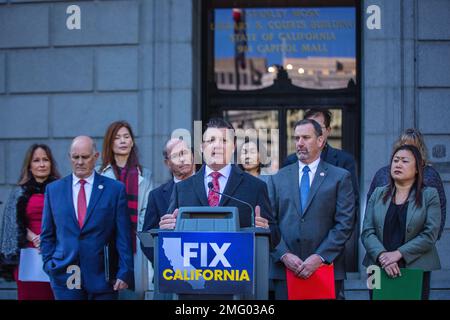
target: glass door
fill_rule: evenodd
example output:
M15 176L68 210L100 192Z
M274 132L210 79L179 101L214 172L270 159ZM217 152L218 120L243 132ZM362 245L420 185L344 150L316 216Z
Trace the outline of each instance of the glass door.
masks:
M294 123L302 118L306 109L312 108L329 109L332 113L331 134L328 142L334 147L345 150L354 156L358 165L360 157L360 102L359 85L360 47L361 3L355 0L279 0L275 1L255 0L203 0L202 5L202 62L202 121L212 116L224 116L238 129L254 131L247 135L257 135L264 130L271 132L266 142L270 150L270 172L275 173L289 154L295 152L292 134ZM353 239L353 246L346 255L349 271L357 271L357 240ZM243 140L238 138L238 149Z

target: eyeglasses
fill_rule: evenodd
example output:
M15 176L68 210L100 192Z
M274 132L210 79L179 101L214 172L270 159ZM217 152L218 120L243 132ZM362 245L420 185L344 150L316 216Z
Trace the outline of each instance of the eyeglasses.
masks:
M183 150L179 152L169 155L168 158L169 159L173 161L178 160L183 157L187 157L190 156L191 152L188 150Z

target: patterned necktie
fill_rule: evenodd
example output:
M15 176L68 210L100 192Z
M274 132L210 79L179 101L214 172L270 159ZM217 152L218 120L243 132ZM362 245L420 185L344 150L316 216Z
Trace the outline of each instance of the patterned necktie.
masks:
M208 202L211 207L218 206L219 202L219 194L216 193L211 190L209 190L208 195ZM219 178L221 175L221 173L219 172L211 172L210 175L212 178L213 190L220 192Z
M308 166L304 166L302 172L303 170L303 174L301 179L300 188L300 195L301 207L301 211L303 214L306 207L307 202L310 188L310 184L309 173L310 169Z
M78 195L77 204L78 216L78 220L80 228L83 226L84 221L86 214L87 209L86 200L86 195L84 186L86 182L86 181L82 179L79 181L80 185L80 189Z

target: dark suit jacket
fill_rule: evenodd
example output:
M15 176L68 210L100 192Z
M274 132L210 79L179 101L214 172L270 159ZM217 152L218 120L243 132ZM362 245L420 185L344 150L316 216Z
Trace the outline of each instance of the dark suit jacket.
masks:
M352 184L354 192L356 203L356 207L359 208L359 191L358 180L356 172L356 164L354 159L352 155L342 150L334 148L327 143L324 149L321 154L321 159L326 162L334 166L338 167L343 168L350 172ZM298 161L298 156L294 153L287 157L283 164L283 168Z
M131 239L131 221L127 209L125 186L121 183L95 173L94 183L84 224L80 230L73 203L72 188L72 175L67 176L48 185L46 189L41 238L41 249L45 272L49 275L54 285L66 289L66 280L71 275L65 272L70 265L76 265L80 267L81 275L81 287L89 293L113 292L112 284L107 282L105 278L104 246L114 242L119 259L116 267L112 267L118 271L111 278L118 278L124 281L132 288L134 284L133 265L133 257Z
M354 225L354 198L349 171L331 165L323 161L320 161L310 189L306 207L302 214L299 210L300 206L299 185L299 167L298 162L281 169L277 174L270 177L268 184L268 189L273 211L281 234L281 240L272 255L275 264L273 275L274 279L285 279L285 266L280 260L283 255L288 252L295 254L303 260L315 253L319 255L329 263L334 263L336 280L342 280L345 276L343 256L344 244L349 238Z
M271 233L271 243L273 247L279 242L279 233L276 227L271 210L266 183L246 173L236 166L232 164L232 169L223 193L247 202L254 208L258 204L261 208L261 216L268 219ZM176 184L173 191L168 212L171 213L177 208L189 206L209 206L204 183L205 166L203 166L195 175L187 179ZM237 207L239 211L240 221L240 227L251 227L252 225L250 208L246 205L222 195L218 206L228 206Z
M160 218L168 212L170 198L174 188L175 183L172 178L171 180L155 189L150 192L148 198L147 207L145 215L144 220L142 231L148 231L152 229L159 229L159 224ZM152 248L146 248L141 244L142 250L149 260L153 263L154 253Z

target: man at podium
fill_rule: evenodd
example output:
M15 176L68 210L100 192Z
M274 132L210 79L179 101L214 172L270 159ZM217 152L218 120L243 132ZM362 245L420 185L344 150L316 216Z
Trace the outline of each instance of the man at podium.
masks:
M178 208L182 207L207 206L226 206L237 207L239 212L240 228L253 226L270 229L271 233L271 243L274 247L279 242L279 233L273 219L266 183L244 172L235 165L231 164L232 157L236 148L234 129L230 123L220 118L214 118L209 120L205 127L201 149L205 165L193 176L175 185L171 198L168 213L161 218L159 225L161 229L174 229L178 213ZM252 210L248 205L230 198L230 196L247 203L255 209L254 221L252 221Z

